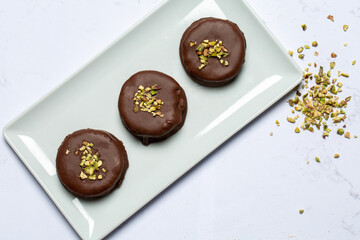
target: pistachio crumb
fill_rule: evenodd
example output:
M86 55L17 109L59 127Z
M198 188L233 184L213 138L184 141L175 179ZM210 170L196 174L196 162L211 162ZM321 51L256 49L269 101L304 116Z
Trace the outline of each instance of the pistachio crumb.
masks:
M348 30L349 26L347 25L343 25L343 30L346 32Z
M340 128L337 130L337 134L339 135L343 135L344 133L344 129Z
M337 153L335 153L334 156L334 158L339 158L340 155Z
M345 47L349 45L345 42L344 45Z
M87 177L87 175L82 171L81 170L79 178L80 177L82 179L86 179Z
M353 60L352 63L352 65L355 65L356 64L356 60Z
M293 51L289 50L288 51L289 54L292 58L293 54Z
M310 162L311 161L307 160L306 164L309 164Z
M316 50L314 53L315 56L318 56L319 54Z
M300 209L299 212L301 214L305 213L304 212L304 209Z
M330 62L330 69L334 69L335 65L335 62Z
M350 137L350 132L346 132L344 136L346 136L344 137L350 139L351 135Z
M333 52L332 51L331 56L332 58L336 58L337 56L337 54Z
M68 150L67 148L65 153L67 156L70 152L69 148Z
M280 123L277 119L275 122L277 126L280 126Z
M298 57L299 59L303 59L305 55L303 54L299 54Z
M313 47L317 47L318 45L317 41L313 41L312 44Z
M287 117L287 121L291 123L295 123L295 119L290 117Z
M296 132L294 133L299 133L300 131L300 130L297 126L294 131Z
M270 132L270 136L273 136L273 132Z
M354 135L354 138L358 138L358 135Z
M321 162L319 158L320 157L315 157L315 161L319 163Z
M306 31L307 27L307 25L306 24L302 24L301 27L303 30L304 31Z
M334 16L332 15L328 15L327 18L328 19L332 21L333 23L334 21Z
M341 76L345 77L349 77L349 74L345 73L340 73Z
M303 52L304 48L303 47L299 47L297 50L298 54L299 53Z

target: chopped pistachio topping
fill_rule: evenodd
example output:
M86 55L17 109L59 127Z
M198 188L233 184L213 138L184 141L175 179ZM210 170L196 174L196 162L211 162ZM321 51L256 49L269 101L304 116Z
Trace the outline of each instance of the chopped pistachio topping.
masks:
M67 156L70 152L69 148L68 150L67 148L65 153Z
M305 50L306 49L310 49L310 46L308 45L304 45Z
M293 51L289 50L288 51L289 55L292 56L293 56Z
M337 56L337 54L333 52L332 51L331 56L332 58L336 58Z
M323 138L328 137L331 131L326 122L330 117L335 124L343 121L347 118L344 109L352 97L348 97L343 100L339 100L337 94L341 91L342 83L338 82L337 89L335 85L336 79L330 81L331 73L329 70L326 74L320 65L319 74L314 74L304 71L303 75L303 79L307 84L309 80L315 78L315 85L309 88L310 89L303 95L298 91L296 91L296 95L294 99L289 99L288 102L290 106L294 108L295 111L299 111L305 116L304 120L301 124L301 128L304 130L309 130L310 132L314 132L314 126L318 129L323 128ZM287 117L288 122L294 123L298 117L294 118ZM308 89L308 87L306 83L303 87Z
M339 158L340 155L337 153L335 153L334 156L334 158Z
M332 21L333 23L334 21L334 16L332 15L328 15L327 18L328 19Z
M150 87L145 87L141 85L139 86L137 91L134 95L134 96L133 100L135 105L134 110L135 113L139 111L151 113L154 117L158 116L160 117L164 117L164 115L160 110L162 106L164 103L162 100L157 98L157 91L161 89L156 84Z
M277 126L280 126L280 124L278 120L275 121L275 122Z
M344 45L345 47L349 45L345 42Z
M291 123L295 123L295 119L290 117L287 117L287 121Z
M307 27L307 25L306 24L302 24L301 27L303 30L304 31L306 31Z
M354 135L354 138L358 138L358 135Z
M190 45L189 43L190 47L191 47L195 45L196 43L197 42L190 41Z
M297 126L294 131L296 132L294 133L299 133L300 131L300 130Z
M335 65L335 62L330 62L330 69L334 69Z
M303 52L304 48L303 47L299 47L297 50L298 54L299 53Z
M313 47L317 47L318 45L317 41L313 41L312 44Z
M344 136L346 136L344 137L350 139L351 135L350 137L350 132L346 132Z
M304 54L300 54L298 55L299 59L303 59L305 55Z
M203 42L198 45L195 49L201 64L200 63L199 70L200 70L207 66L208 64L208 58L212 57L214 58L218 58L220 63L224 65L224 66L228 66L230 62L226 61L220 61L224 58L225 58L230 54L223 44L224 43L220 40L211 41L207 40L203 40ZM195 44L191 46L191 41L190 43L191 47L195 45Z
M337 130L337 134L339 135L343 135L344 133L344 129L340 128Z
M315 161L319 163L321 162L319 158L320 157L315 157Z
M356 60L353 60L352 63L352 65L355 65L356 64Z
M349 26L347 25L343 25L343 30L346 32L348 30Z
M299 212L301 214L305 213L304 212L304 209L300 209Z
M318 56L319 54L316 50L314 53L315 56Z
M349 74L345 73L340 73L340 76L347 77L349 77Z
M270 136L273 136L273 132L270 132Z
M99 162L101 166L103 161L99 159L99 154L97 151L94 155L93 153L94 149L93 148L94 144L86 141L83 141L81 146L77 152L79 153L80 150L80 154L81 153L79 157L81 161L79 165L80 165L82 169L79 176L82 180L86 179L95 180L97 179L95 172L99 171Z

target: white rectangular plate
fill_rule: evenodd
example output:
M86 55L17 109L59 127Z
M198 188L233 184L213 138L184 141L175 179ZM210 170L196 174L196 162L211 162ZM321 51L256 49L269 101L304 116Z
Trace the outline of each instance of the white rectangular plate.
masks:
M301 81L301 72L287 54L255 15L245 2L237 0L191 0L181 1L171 0L166 2L117 41L99 56L3 129L5 138L79 235L84 239L97 239L105 236L142 207L221 144L294 87ZM75 198L64 189L57 177L55 166L55 159L58 147L67 134L82 128L102 129L111 132L124 142L128 153L130 166L122 186L106 197L92 201ZM120 120L117 108L117 99L122 85L130 76L138 71L147 69L161 71L175 78L185 90L188 98L188 114L183 129L165 141L145 147L127 132ZM241 72L233 82L221 88L209 88L201 86L190 80L183 70L178 54L179 41L185 29L195 20L209 16L228 19L236 23L245 34L247 40L246 61Z

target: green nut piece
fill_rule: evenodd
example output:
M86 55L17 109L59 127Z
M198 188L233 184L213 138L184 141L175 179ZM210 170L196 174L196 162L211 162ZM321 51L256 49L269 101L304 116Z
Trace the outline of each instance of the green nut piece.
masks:
M344 134L344 129L340 128L337 130L337 134L342 135Z

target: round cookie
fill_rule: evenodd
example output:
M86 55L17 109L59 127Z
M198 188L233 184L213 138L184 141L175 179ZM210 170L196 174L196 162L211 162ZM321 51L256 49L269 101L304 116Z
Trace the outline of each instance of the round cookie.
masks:
M236 24L228 20L208 17L200 19L191 24L186 30L181 38L179 50L181 62L186 72L191 79L200 84L211 87L215 87L225 85L237 76L245 60L246 39L243 33Z
M104 196L121 185L128 167L128 163L127 154L122 142L113 135L105 131L90 129L82 129L68 135L63 141L58 150L56 161L56 167L58 176L61 182L65 187L69 191L76 196L82 198L92 198Z
M163 140L176 133L183 125L186 117L187 109L187 99L184 91L178 83L171 77L163 73L156 71L141 71L131 76L123 85L118 100L118 107L121 119L124 125L129 132L141 140L144 145Z

